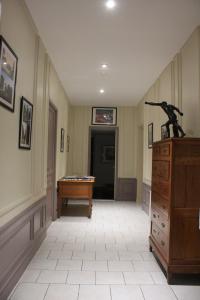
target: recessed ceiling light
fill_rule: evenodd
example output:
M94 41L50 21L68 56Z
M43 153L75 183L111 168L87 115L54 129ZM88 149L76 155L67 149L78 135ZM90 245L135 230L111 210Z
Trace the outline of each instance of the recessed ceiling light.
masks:
M104 94L105 92L105 90L104 89L100 89L99 93L100 91L100 94Z
M113 0L107 0L105 4L108 9L114 9L116 5L116 2Z
M108 69L108 65L106 64L102 64L101 67L102 70L104 70Z

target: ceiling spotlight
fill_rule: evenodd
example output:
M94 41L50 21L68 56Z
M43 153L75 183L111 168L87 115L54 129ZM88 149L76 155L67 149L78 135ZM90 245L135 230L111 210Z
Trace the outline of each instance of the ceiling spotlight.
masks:
M107 0L105 4L108 9L114 9L116 5L116 2L113 0Z
M100 89L99 93L100 91L100 94L104 94L105 92L105 90L104 89Z

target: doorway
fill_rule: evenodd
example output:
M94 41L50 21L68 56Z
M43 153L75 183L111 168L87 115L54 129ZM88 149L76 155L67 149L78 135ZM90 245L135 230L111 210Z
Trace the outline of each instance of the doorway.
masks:
M49 110L48 131L48 143L47 174L47 199L46 216L46 220L48 226L51 222L56 219L56 188L55 184L56 168L56 148L57 126L57 111L53 104L49 102Z
M95 177L95 182L93 192L93 199L115 199L115 183L116 175L115 177L117 167L116 160L117 162L116 155L117 151L116 147L117 143L117 128L90 127L90 147L89 151L90 155L89 160L89 171L90 175Z

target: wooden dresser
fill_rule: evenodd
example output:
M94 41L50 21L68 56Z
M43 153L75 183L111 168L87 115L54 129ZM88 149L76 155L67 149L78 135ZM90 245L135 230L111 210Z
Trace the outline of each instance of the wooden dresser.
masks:
M199 220L200 198L200 138L173 138L157 142L153 144L152 165L152 186L151 209L151 223L150 248L155 254L164 268L167 274L168 283L173 283L173 274L200 273L200 228Z

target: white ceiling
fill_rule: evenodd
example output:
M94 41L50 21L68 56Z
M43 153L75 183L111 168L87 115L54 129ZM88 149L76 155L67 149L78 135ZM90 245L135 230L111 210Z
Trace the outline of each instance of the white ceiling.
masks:
M105 0L25 0L61 81L72 104L77 105L111 106L118 105L135 105L140 100L162 71L178 51L197 25L200 25L200 0L116 0L117 6L114 11L108 11L105 7ZM108 63L109 69L104 75L100 70L101 63ZM105 94L99 95L100 88L105 88Z

